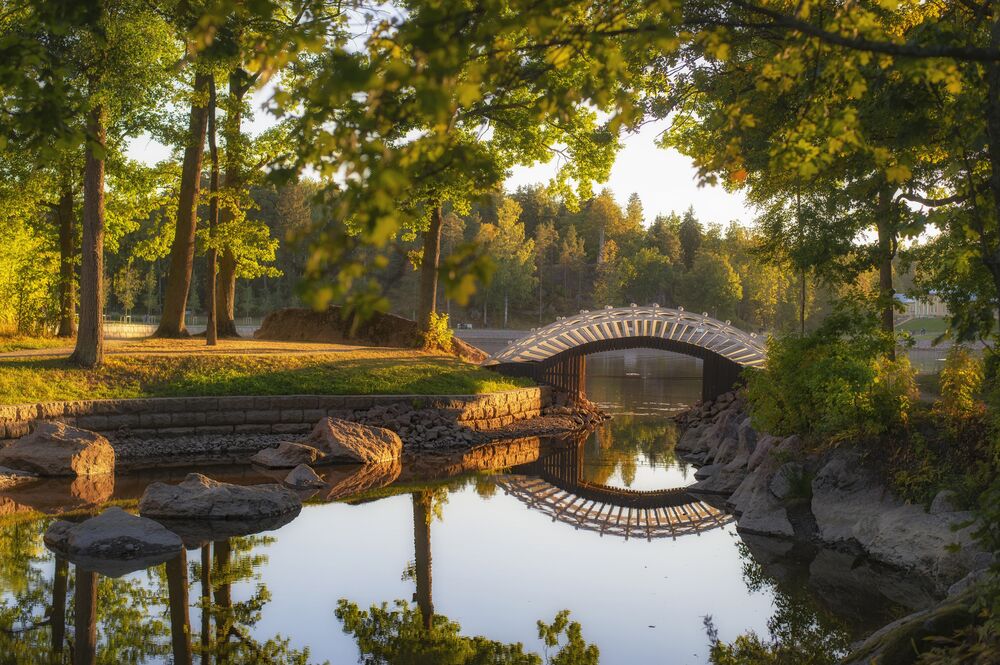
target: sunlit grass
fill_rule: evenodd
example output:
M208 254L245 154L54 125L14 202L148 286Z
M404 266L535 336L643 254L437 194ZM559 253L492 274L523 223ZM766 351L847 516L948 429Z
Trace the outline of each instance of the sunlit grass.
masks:
M0 359L0 403L10 404L60 400L182 396L317 394L476 394L501 391L532 384L525 380L505 377L451 357L398 349L360 349L333 353L229 355L109 355L103 367L91 370L74 367L63 359L47 358Z
M0 335L0 353L24 350L31 350L64 347L72 346L74 340L70 339L53 337L40 337L9 335Z

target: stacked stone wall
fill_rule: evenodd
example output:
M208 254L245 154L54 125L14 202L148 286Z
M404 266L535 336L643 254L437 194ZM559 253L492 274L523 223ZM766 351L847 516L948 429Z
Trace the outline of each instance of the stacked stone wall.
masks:
M333 395L189 397L70 401L4 406L0 406L0 443L25 436L37 420L60 420L77 427L111 435L126 432L134 436L166 437L199 434L297 434L308 432L317 421L327 416L349 419L363 415L372 409L402 404L416 410L437 409L463 426L476 431L496 429L518 420L538 417L552 402L552 388L542 386L482 395L427 396L417 395Z

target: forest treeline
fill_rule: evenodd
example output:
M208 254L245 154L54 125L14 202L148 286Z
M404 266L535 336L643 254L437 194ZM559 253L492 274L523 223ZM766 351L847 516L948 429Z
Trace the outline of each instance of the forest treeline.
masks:
M474 242L484 247L492 265L492 274L463 307L451 301L439 286L439 307L454 323L468 323L478 327L532 327L582 309L633 303L682 307L736 323L747 330L774 332L798 329L801 323L804 275L776 257L765 254L759 230L732 222L726 225L699 220L694 209L648 218L637 193L630 196L624 210L607 189L572 210L538 184L485 196L463 215L449 209L443 214L442 255L446 261L455 249ZM255 235L234 254L232 317L256 319L282 307L309 305L299 294L311 248L322 226L312 200L320 186L313 180L279 186L256 185L247 188L243 228ZM157 321L163 309L171 237L174 230L170 185L136 179L122 192L117 182L108 188L108 200L131 199L156 205L152 211L136 205L116 222L108 236L105 266L108 291L105 313L109 320ZM16 241L0 246L0 269L7 277L0 281L0 328L21 334L44 334L58 331L62 315L62 293L76 289L76 271L60 272L59 214L79 218L79 210L57 211L50 203L59 191L41 191L12 228ZM420 238L400 236L389 264L371 274L386 286L391 308L403 316L416 317ZM204 234L196 239L187 312L204 321L208 299L202 277L208 269ZM824 317L835 294L830 287L805 278L805 323ZM176 173L175 162L152 167L131 164L136 173ZM80 242L78 224L74 223L73 257ZM204 223L209 206L199 206L199 219Z

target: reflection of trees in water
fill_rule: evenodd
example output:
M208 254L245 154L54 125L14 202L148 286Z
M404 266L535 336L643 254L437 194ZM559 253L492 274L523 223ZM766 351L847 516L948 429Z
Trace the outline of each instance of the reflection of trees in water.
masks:
M351 635L357 644L364 665L468 665L498 663L509 665L540 665L544 661L538 654L525 651L522 643L503 643L480 636L468 637L461 635L461 625L433 612L432 580L431 527L434 519L443 520L441 508L448 495L437 488L412 492L414 559L402 576L415 582L414 605L399 599L392 605L385 603L363 610L346 599L339 599L335 615L342 623L344 632ZM585 643L579 623L570 621L568 610L558 614L551 625L538 621L538 637L545 646L545 662L554 665L597 665L599 657L598 647Z
M773 593L775 609L767 624L769 636L765 638L752 631L742 634L729 644L720 641L712 623L711 617L706 617L705 623L711 645L710 660L717 665L836 665L846 653L851 640L846 624L819 608L808 592L805 584L787 585L777 583L766 575L762 567L755 561L746 545L739 543L740 554L743 559L743 577L749 591L758 592L767 588Z
M258 551L274 539L260 536L238 537L203 545L190 563L186 553L170 561L121 578L110 578L69 565L64 558L50 554L41 543L48 520L21 521L0 525L0 663L76 663L113 664L171 660L176 663L191 663L196 659L204 663L307 663L309 650L294 650L281 635L261 641L250 636L271 596L267 587L259 582L259 571L268 558ZM233 602L233 585L257 582L248 600ZM190 623L191 596L202 613L197 629Z
M579 623L569 621L568 612L561 612L551 624L538 621L538 636L545 646L545 658L534 652L526 651L523 643L504 643L481 636L462 636L460 625L444 616L434 614L432 624L428 628L419 609L403 600L373 606L363 611L354 603L341 598L335 613L342 624L344 632L350 634L356 642L364 665L465 665L499 663L512 665L598 665L599 652L596 646L585 643Z
M600 425L585 446L585 461L582 480L599 484L607 484L617 471L621 476L626 487L631 487L636 475L640 455L646 458L651 465L663 466L675 463L677 459L674 452L678 436L678 430L675 422L659 417L620 415Z

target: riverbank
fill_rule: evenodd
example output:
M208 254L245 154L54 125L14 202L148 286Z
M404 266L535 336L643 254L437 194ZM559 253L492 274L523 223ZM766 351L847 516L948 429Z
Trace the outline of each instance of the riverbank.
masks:
M913 663L918 653L926 649L924 638L937 636L948 637L958 627L972 623L974 595L970 590L982 579L995 558L973 538L977 527L975 514L958 506L955 493L942 489L927 508L896 497L877 462L863 445L845 442L818 450L806 446L798 436L776 437L754 430L742 399L734 392L682 414L678 420L685 429L676 447L679 456L699 466L691 492L708 495L736 516L739 531L748 537L764 536L786 540L793 547L826 547L854 559L856 567L870 562L888 567L913 580L926 580L930 595L910 594L906 605L917 612L883 628L856 647L847 662L857 665L872 662L891 664Z
M0 404L16 404L66 400L162 397L267 395L488 394L529 386L529 381L502 376L448 355L411 349L252 340L221 340L218 347L205 347L203 340L187 339L183 340L144 340L111 346L103 367L92 369L77 368L51 352L33 352L29 355L10 354L0 358Z

